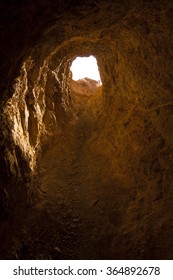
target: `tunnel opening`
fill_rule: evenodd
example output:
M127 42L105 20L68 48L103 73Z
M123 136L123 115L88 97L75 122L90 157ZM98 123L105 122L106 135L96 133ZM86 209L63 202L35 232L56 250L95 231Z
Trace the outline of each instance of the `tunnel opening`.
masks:
M72 62L71 68L70 69L72 73L72 79L76 81L80 79L89 78L98 82L98 84L102 84L99 71L97 63L97 59L93 56L91 55L88 57L76 57Z
M86 108L92 112L93 110L91 104L93 102L97 103L98 105L98 99L103 97L102 96L102 85L99 71L96 57L95 57L91 55L89 56L84 56L80 57L78 56L73 59L71 63L70 72L70 88L71 94L72 108L74 111L78 111L77 115L79 116L79 111L84 110L82 111L86 111ZM102 102L102 100L99 101ZM98 107L97 105L96 108Z

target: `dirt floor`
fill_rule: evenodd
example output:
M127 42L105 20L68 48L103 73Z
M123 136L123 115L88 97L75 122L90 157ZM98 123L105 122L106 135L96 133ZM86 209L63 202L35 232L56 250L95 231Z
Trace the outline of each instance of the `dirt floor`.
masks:
M86 100L80 96L78 101L79 109L74 120L70 121L68 125L64 128L63 133L59 139L46 151L39 163L40 167L40 188L42 191L42 199L30 213L25 218L21 226L22 230L13 243L13 247L10 251L9 258L24 259L122 259L126 258L126 248L128 244L128 240L123 237L123 231L122 227L127 206L133 198L132 189L126 182L126 179L119 176L110 177L109 172L109 163L107 159L96 153L91 153L89 149L89 143L97 129L97 120L86 105Z

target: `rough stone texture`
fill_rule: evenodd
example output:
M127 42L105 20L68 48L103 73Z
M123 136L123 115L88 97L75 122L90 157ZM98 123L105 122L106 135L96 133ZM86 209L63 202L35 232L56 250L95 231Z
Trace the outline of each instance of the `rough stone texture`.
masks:
M76 94L85 95L92 95L97 94L97 92L101 86L97 81L88 78L84 78L77 81L73 80L71 80L70 85L71 92L75 92Z
M94 55L97 59L103 85L102 90L102 105L99 105L99 117L98 130L89 145L89 150L109 159L109 170L110 174L126 175L128 181L134 184L135 197L124 216L124 236L123 243L130 240L132 245L137 247L144 241L140 256L158 258L173 258L173 252L171 248L172 241L171 237L173 224L172 215L172 201L173 135L172 131L173 119L172 105L173 73L172 53L173 49L173 2L168 0L93 1L44 1L37 0L33 1L0 1L1 19L0 29L1 35L1 43L0 47L1 59L0 73L1 79L0 85L1 93L0 97L1 107L0 153L1 175L1 210L8 209L10 203L15 205L15 202L22 192L27 198L28 192L32 192L31 179L36 170L37 162L37 156L54 132L59 135L66 120L70 118L73 106L69 85L70 75L69 71L72 60L77 56ZM147 256L147 245L153 252L153 256ZM169 236L163 244L160 236ZM130 247L127 253L127 258L130 258ZM19 182L23 182L22 187L18 187Z

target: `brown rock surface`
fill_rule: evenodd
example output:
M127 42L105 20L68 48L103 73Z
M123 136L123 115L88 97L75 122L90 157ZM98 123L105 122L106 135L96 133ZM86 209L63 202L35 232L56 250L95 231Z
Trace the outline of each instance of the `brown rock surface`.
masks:
M173 182L173 111L172 107L173 73L172 53L173 45L173 23L172 18L173 2L168 0L88 1L35 0L31 1L1 1L0 2L0 31L1 37L0 52L1 56L0 73L1 78L0 85L0 201L1 219L0 236L2 245L0 258L53 258L61 259L74 258L155 259L173 259L173 208L172 204L173 194L172 186ZM71 81L70 72L71 63L76 56L96 56L103 86L96 90L87 85L89 80L77 82Z
M77 93L75 94L86 95L91 95L96 94L96 93L99 89L101 87L99 83L97 81L87 78L83 78L85 79L81 79L77 81L73 80L72 80L70 85L71 91Z

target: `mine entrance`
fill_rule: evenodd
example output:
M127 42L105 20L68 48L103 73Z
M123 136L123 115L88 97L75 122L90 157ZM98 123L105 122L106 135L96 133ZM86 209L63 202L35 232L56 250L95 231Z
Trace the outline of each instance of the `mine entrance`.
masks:
M78 81L76 80L87 78L94 80L101 84L101 82L100 73L99 73L97 61L95 57L91 55L92 56L86 57L76 57L76 58L72 63L71 69L72 73L72 76L73 80Z
M96 58L91 55L87 57L76 57L73 61L70 69L71 73L71 81L70 86L72 95L73 105L73 109L79 111L85 111L89 100L88 99L92 98L93 94L99 96L99 93L101 93L102 84Z

